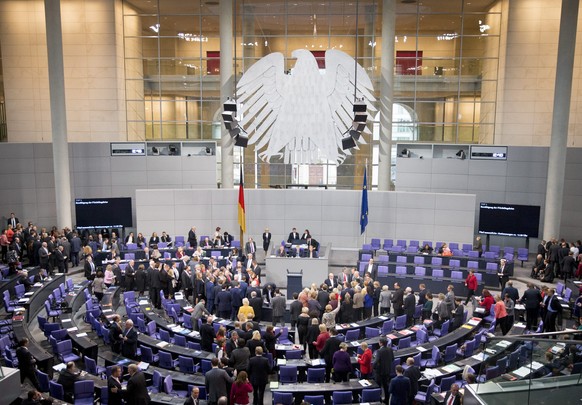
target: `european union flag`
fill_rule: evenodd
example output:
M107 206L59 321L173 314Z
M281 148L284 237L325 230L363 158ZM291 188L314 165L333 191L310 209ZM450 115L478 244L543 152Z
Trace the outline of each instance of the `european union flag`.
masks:
M365 166L362 191L361 212L360 219L361 235L365 232L366 227L368 223L368 211L367 178L367 169Z

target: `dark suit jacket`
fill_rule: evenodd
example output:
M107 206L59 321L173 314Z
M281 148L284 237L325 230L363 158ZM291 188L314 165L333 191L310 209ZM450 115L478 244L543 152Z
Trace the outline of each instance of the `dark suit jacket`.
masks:
M122 405L122 400L123 396L122 391L122 385L116 380L111 376L109 376L107 382L109 399L108 400L108 405ZM112 392L112 388L117 388L117 392Z
M205 384L209 402L216 403L221 396L228 396L228 387L232 384L233 380L228 374L225 370L218 368L213 368L205 373Z
M84 266L84 272L85 278L90 279L91 279L92 275L91 275L92 270L91 265L86 259ZM41 251L42 253L42 248ZM95 268L96 270L96 265Z
M138 371L132 376L131 376L127 383L126 398L127 405L146 405L150 403L150 398L147 389L146 381L145 377L143 373Z
M326 341L322 350L320 354L325 360L327 365L331 368L334 353L339 350L339 345L343 342L336 336L332 336Z
M397 376L391 380L389 388L390 394L390 405L407 405L409 402L411 386L410 381L407 377L403 376Z
M522 296L521 300L525 305L526 309L535 309L540 307L540 303L542 302L542 298L541 293L538 289L532 288L526 290Z
M575 273L576 268L576 264L575 260L573 256L568 255L564 257L564 258L562 266L562 272L571 275Z
M195 402L191 395L185 400L184 405L199 405L200 403L200 398L197 398Z
M458 394L453 403L453 405L461 405L462 397L463 397L461 393L458 393ZM445 396L444 403L448 405L448 401L451 395L451 393L452 392L448 391Z
M8 218L7 223L7 225L13 225L12 222L12 218ZM18 218L16 217L13 219L15 220L15 224L16 224L20 223Z
M334 276L334 279L333 284L327 277L324 281L324 282L328 287L333 289L333 288L337 287L338 283L337 284L337 280Z
M18 367L21 373L34 373L35 368L35 364L34 359L32 355L28 349L22 346L16 349L16 356L19 362Z
M124 331L124 337L127 337L127 340L123 341L122 346L122 352L123 356L131 358L136 358L138 336L136 328L132 327L130 331Z
M376 379L384 379L389 378L391 371L392 364L394 361L394 354L392 348L388 347L382 347L376 351L375 355L375 359L373 365L374 374Z
M245 245L245 253L247 254L252 253L251 250L251 242L247 242ZM253 241L252 243L255 254L256 252L256 243Z
M270 233L263 233L262 237L263 239L263 248L265 251L268 250L269 245L270 245L272 234Z
M416 300L415 302L415 295L411 292L404 300L404 312L407 316L408 317L412 318L414 316Z
M287 243L291 243L295 240L298 240L299 238L299 234L296 232L291 232L288 237Z
M194 248L198 247L197 246L197 237L195 233L191 229L188 234L188 242L189 242L191 247Z
M73 397L74 391L74 383L79 380L79 375L74 373L69 372L68 370L64 370L59 376L57 382L62 385L65 395L65 399Z
M249 379L252 385L266 385L269 380L270 367L267 358L260 356L252 356L249 361L249 365L248 369Z
M202 350L212 352L212 343L214 342L214 338L215 334L214 329L212 325L207 323L203 323L200 329L201 345Z
M419 367L415 365L414 365L405 370L404 375L405 377L409 378L411 386L411 393L410 397L413 398L415 397L419 390L419 381L421 377L421 373Z

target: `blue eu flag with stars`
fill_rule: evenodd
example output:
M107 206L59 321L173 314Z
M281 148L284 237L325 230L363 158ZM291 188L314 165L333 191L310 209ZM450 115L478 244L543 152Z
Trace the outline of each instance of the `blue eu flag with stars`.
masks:
M365 232L366 227L368 223L368 199L367 190L367 168L365 167L364 171L364 175L362 191L361 210L360 221L361 235Z

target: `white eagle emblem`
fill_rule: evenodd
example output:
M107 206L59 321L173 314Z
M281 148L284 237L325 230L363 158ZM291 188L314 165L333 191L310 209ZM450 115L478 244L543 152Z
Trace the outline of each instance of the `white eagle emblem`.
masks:
M249 143L254 145L261 159L267 162L273 157L283 158L285 164L296 163L309 164L318 162L322 158L341 164L350 152L342 150L341 140L345 137L353 122L354 86L358 100L363 98L369 111L377 111L373 106L374 99L372 82L360 64L355 65L354 59L345 53L337 50L327 50L325 54L325 75L320 72L316 59L310 51L303 49L292 51L292 57L297 60L290 74L286 74L283 53L272 53L262 58L248 69L237 84L238 100L241 106L242 118L240 124L249 136ZM365 143L363 135L358 142ZM371 133L366 127L364 133Z

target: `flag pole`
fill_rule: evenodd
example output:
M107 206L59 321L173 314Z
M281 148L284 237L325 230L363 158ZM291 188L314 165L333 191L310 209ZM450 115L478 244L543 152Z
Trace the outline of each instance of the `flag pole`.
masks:
M366 181L368 184L367 179L367 173L368 159L366 158L365 163L365 167ZM363 244L365 244L367 240L367 226L366 226L364 234L364 240ZM369 209L368 210L369 212Z
M244 192L244 184L243 155L241 155L241 158L239 164L239 171L240 175L239 184L239 199L237 209L240 210L240 188L243 187L243 194ZM241 246L241 251L245 245L244 244L244 231L242 227L242 225L239 217L239 234ZM245 223L246 221L246 212L244 213L245 217ZM243 196L244 198L244 193Z

